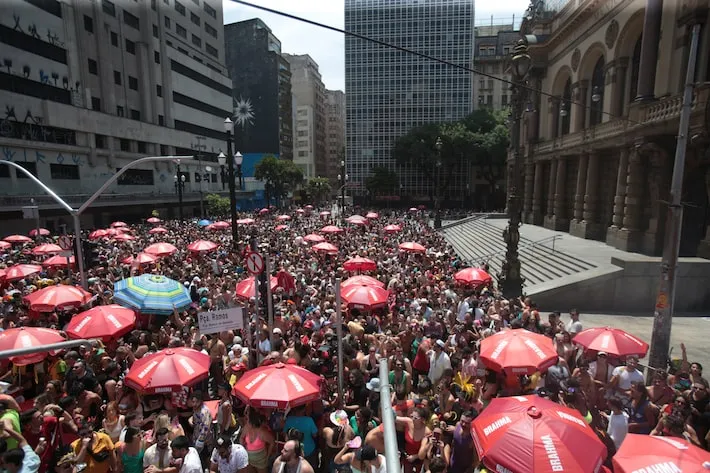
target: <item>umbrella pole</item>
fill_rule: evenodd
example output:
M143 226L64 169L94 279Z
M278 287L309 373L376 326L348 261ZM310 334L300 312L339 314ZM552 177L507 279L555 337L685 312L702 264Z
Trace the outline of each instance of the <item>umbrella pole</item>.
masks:
M342 323L343 321L341 308L342 304L340 291L341 286L341 282L340 278L336 278L335 284L336 302L336 330L338 346L338 352L337 356L338 362L338 399L342 402L344 399L344 377L343 344L343 336Z
M246 336L249 349L249 355L247 361L247 368L251 370L251 363L252 353L254 353L255 359L258 367L259 361L259 351L254 349L251 327L252 315L247 309L247 315ZM255 274L254 279L254 294L255 298L254 305L254 309L257 326L259 321L259 300L260 296L259 287L259 279Z
M265 268L267 281L266 285L267 297L267 321L269 333L270 344L273 351L274 343L274 336L273 332L274 328L274 315L272 294L271 285L271 269L270 258L268 252L266 252L265 257Z
M400 471L399 454L396 435L395 414L392 409L389 378L388 360L384 358L380 360L379 368L380 382L380 404L382 420L384 427L384 438L386 463L388 472L396 472Z

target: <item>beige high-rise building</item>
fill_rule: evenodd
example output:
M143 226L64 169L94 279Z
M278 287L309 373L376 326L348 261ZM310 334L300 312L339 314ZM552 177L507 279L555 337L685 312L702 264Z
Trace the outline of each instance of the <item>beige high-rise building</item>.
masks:
M474 28L475 36L474 65L476 70L489 76L476 75L473 81L474 107L478 109L486 107L495 110L501 110L510 106L510 87L508 83L494 78L499 78L510 81L511 77L509 69L510 55L512 49L519 38L519 32L514 31L513 23L503 25L478 26Z
M292 75L291 79L294 117L294 138L293 143L294 153L293 162L302 169L306 181L319 176L326 177L328 173L326 150L325 86L322 81L318 65L309 55L297 55L283 54L290 65Z
M337 181L337 177L341 172L341 163L344 159L346 110L345 93L339 90L326 90L326 136L327 176L331 181L333 189L340 185Z

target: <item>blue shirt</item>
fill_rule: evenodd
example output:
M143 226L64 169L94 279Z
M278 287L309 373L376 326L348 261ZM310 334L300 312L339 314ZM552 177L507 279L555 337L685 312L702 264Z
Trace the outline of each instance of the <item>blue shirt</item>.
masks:
M316 445L314 440L318 432L317 426L312 418L307 416L287 416L284 426L284 432L287 432L291 428L295 428L304 434L303 449L304 456L309 456L316 450Z
M18 469L18 473L38 473L41 463L41 461L39 457L29 445L25 445L22 449L25 455L19 470ZM0 469L0 472L6 472L6 469Z

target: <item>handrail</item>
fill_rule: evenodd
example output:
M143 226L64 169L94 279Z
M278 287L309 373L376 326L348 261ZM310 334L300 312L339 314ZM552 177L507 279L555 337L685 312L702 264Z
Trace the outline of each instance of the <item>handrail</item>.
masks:
M555 235L549 236L539 240L526 242L525 244L519 246L519 250L524 249L530 248L530 247L534 248L538 246L543 246L551 241L553 243L552 247L552 251L554 254L555 250L554 245L556 240L563 238L564 234L557 234ZM484 261L488 262L494 257L498 255L503 254L507 251L507 248L492 253L481 255L476 258L480 261ZM470 265L471 260L467 261Z
M482 214L476 214L468 216L442 226L437 230L443 230L447 229L466 223L488 218L489 213L484 213Z

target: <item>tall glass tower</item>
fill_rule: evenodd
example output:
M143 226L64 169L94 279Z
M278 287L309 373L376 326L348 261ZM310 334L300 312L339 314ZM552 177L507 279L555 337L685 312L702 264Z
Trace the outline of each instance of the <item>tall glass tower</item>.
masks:
M454 121L464 117L473 110L472 87L472 74L468 71L354 37L345 36L346 119L346 154L347 172L355 194L365 193L365 182L373 167L383 166L398 172L401 192L411 197L426 199L435 185L435 179L416 170L398 167L390 154L395 140L413 128L428 123ZM346 30L470 68L473 64L474 38L474 0L345 0L345 26ZM465 188L465 172L457 173L448 187L449 196Z

